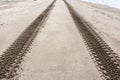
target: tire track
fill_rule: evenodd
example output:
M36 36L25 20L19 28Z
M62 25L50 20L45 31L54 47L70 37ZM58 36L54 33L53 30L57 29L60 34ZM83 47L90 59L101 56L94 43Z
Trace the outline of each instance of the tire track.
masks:
M120 60L119 56L115 53L114 52L106 43L94 30L90 27L91 25L86 22L74 9L72 6L71 6L64 0L65 4L66 4L73 19L80 33L83 36L85 43L90 51L91 52L90 56L91 54L92 58L94 61L98 69L101 74L102 78L104 78L106 80L120 80Z
M52 9L54 4L56 0L54 0L39 16L31 23L32 24L27 27L29 28L26 28L26 29L13 43L4 53L4 54L0 56L0 80L3 79L8 80L12 80L10 79L14 78L17 74L18 76L17 71L19 69L21 62L27 51L28 51L31 44L38 33L39 32L39 28L44 24L47 18L47 17Z

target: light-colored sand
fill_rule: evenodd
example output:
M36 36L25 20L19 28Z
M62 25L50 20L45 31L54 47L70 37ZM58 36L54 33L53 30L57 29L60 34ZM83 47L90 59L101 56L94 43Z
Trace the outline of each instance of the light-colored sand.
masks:
M15 39L24 31L26 27L28 27L35 18L40 15L43 10L53 1L51 0L45 0L47 1L41 0L35 1L31 0L27 0L29 1L26 1L14 4L15 5L11 4L9 4L13 6L11 7L12 6L8 6L7 10L6 8L4 9L0 9L0 56L3 52L4 51L9 47L12 42L14 42Z
M100 5L96 5L89 3L84 2L77 0L67 0L78 12L80 15L84 17L87 21L93 25L92 28L93 26L93 30L94 28L96 32L97 31L101 36L112 48L116 53L120 55L120 16L119 12L120 14L120 9L115 9L105 6Z
M101 80L97 70L90 56L89 55L88 51L74 23L63 1L59 0L58 0L51 14L50 15L48 20L46 24L43 29L39 33L31 47L32 48L30 52L30 53L27 54L24 61L22 65L23 70L19 79L20 80Z
M28 54L27 52L26 57L25 57L21 67L24 71L19 71L20 75L19 76L19 80L101 80L100 76L89 54L88 50L87 50L82 38L77 29L72 19L70 14L62 0L58 0L44 27L39 33L35 39L32 46L31 45L31 50ZM31 0L25 0L25 1L14 3L16 2L5 3L2 5L0 5L0 55L1 55L3 51L9 47L12 43L37 16L53 1L51 0L39 0L35 1ZM85 19L93 25L92 28L96 30L102 37L112 48L116 53L120 54L120 10L106 7L107 6L96 5L78 0L67 0L79 13L80 15L84 16Z

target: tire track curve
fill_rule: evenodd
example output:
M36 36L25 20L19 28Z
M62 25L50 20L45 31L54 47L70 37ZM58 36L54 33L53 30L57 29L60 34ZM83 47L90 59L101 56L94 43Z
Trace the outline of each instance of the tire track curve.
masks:
M2 53L4 54L0 56L0 80L10 80L16 76L17 74L18 76L17 71L19 69L21 62L27 51L28 51L31 44L39 31L39 29L45 22L47 18L47 17L54 6L54 4L56 0L54 0L36 19L31 23L32 24L28 26L24 31L10 46L5 52Z
M85 43L87 46L91 54L90 54L96 65L98 70L101 74L102 78L105 80L120 80L120 60L119 56L115 53L114 52L104 40L96 33L94 29L91 28L92 24L91 26L90 23L86 22L84 18L80 16L74 8L69 4L67 4L69 3L65 0L64 1L67 6L67 8L68 8L71 15L77 27L85 42Z

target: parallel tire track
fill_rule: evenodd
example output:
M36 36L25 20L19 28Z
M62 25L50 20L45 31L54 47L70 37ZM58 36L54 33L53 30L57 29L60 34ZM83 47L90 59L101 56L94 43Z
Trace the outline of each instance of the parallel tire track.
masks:
M74 10L72 6L71 6L64 0L64 1L68 8L75 23L78 29L82 35L86 44L91 52L92 59L94 59L96 65L99 70L99 71L102 75L102 77L106 80L120 80L120 60L119 56L115 53L113 51L100 36L96 33L84 19Z
M29 47L36 36L39 30L39 29L44 23L48 15L52 9L54 4L56 0L54 0L40 15L36 18L30 26L28 26L28 28L19 36L9 48L5 51L3 55L0 56L0 80L2 79L6 79L4 80L8 79L9 80L13 78L17 75L17 69L19 68L21 61L24 58L22 57L26 55L24 54L28 51Z

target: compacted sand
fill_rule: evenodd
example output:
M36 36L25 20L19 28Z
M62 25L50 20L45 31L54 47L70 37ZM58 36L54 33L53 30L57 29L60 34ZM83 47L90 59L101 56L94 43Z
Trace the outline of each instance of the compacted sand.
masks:
M32 50L31 48L30 53L27 54L25 58L25 62L23 62L22 69L23 67L23 72L21 73L20 80L47 80L45 79L54 80L96 80L101 80L98 73L96 68L92 60L89 55L88 51L73 21L68 10L63 2L64 1L58 0L55 5L55 6L48 19L44 27L38 35L33 43L33 46L31 46Z
M25 56L18 71L17 79L20 80L102 80L98 71L93 61L80 33L79 32L65 4L62 0L57 0L46 22L39 32L32 44L30 48L30 50ZM44 9L53 1L50 0L27 0L19 2L15 3L15 2L7 4L6 3L1 5L0 6L0 42L1 46L0 47L0 55L4 54L3 53L25 29L26 27L30 25L30 24L37 16L41 14ZM67 0L75 9L82 16L90 23L93 25L92 27L110 46L119 56L120 45L119 47L120 37L119 33L120 27L119 29L120 22L119 24L120 19L119 14L119 9L112 9L105 6L91 4L91 3L82 2L77 0Z

